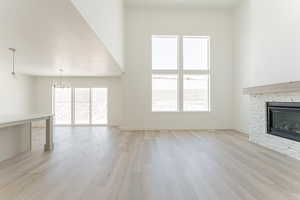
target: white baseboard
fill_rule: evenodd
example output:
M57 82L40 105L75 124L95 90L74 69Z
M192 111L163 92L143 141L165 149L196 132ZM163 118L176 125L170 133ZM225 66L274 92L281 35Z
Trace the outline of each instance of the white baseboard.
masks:
M190 131L188 132L193 131L197 131L206 132L204 131L210 132L227 131L239 132L232 129L127 129L121 128L119 129L123 132L152 132L150 131L157 132L170 132L174 131L179 132Z
M237 133L243 134L249 136L249 134L235 129L233 129L231 130Z

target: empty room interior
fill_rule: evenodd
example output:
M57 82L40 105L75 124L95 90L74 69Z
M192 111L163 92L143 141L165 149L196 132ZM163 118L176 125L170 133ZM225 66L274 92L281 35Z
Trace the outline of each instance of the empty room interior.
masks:
M1 0L0 17L0 200L300 200L300 0L294 0Z

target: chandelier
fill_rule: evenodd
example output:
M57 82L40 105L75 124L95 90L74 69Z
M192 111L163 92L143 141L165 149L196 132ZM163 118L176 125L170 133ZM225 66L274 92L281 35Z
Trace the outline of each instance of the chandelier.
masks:
M63 71L64 73L63 69L59 69L59 73L60 73L58 80L54 80L53 83L53 87L56 88L71 88L71 84L68 82L63 80Z

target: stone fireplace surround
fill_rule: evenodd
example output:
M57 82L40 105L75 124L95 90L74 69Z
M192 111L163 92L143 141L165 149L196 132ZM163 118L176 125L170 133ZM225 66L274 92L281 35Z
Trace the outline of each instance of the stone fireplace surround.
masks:
M249 140L254 143L264 146L268 148L287 155L300 160L300 142L299 142L268 134L267 135L266 102L300 102L300 82L294 82L290 83L285 83L265 86L249 88L244 89L244 94L250 95L250 113L251 117L249 134L250 132Z

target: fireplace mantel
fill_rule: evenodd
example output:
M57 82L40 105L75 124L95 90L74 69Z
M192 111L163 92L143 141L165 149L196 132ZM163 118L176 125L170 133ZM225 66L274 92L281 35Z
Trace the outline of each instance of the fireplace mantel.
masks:
M267 85L254 87L244 88L243 90L243 94L248 95L258 95L282 93L287 93L300 92L300 81L295 81L297 82L288 82L284 83L274 84Z

